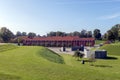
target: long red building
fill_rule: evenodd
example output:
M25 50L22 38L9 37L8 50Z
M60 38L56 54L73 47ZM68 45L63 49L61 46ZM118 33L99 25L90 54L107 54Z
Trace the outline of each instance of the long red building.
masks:
M39 46L54 47L61 47L65 46L66 47L81 46L81 45L88 46L94 46L95 42L95 39L93 38L80 38L77 36L75 37L71 36L59 37L61 36L56 36L54 37L42 37L28 38L24 38L23 43L23 45L35 45Z

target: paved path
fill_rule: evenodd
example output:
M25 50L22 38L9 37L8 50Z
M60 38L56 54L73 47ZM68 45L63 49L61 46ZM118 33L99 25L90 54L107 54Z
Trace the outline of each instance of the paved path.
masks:
M0 45L3 45L7 43L5 43L0 43Z
M71 48L66 48L66 51L61 51L61 47L46 47L49 49L59 54L68 54L73 55L74 53L74 51L71 51ZM90 50L92 47L84 47Z
M66 51L61 51L61 49L60 51L61 47L49 47L47 48L59 54L68 54L73 55L74 53L74 51L71 51L71 48L66 48Z

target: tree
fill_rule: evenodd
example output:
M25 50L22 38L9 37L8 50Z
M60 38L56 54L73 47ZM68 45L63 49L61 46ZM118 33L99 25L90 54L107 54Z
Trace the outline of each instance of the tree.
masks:
M10 30L5 27L2 27L0 30L0 35L4 42L9 42L14 36L14 35Z
M119 38L119 36L120 24L117 24L115 25L110 29L113 33L115 37L116 40L120 39Z
M108 40L108 34L106 32L103 36L103 40Z
M48 38L49 37L54 36L56 36L56 32L50 31L52 32L47 33Z
M28 34L28 38L34 38L36 35L36 33L30 32Z
M98 40L102 39L101 38L101 34L99 29L95 29L94 32L94 38Z
M87 31L87 35L88 39L90 37L92 37L92 31Z
M71 31L69 34L68 32L66 36L73 36L73 33Z
M73 34L73 36L79 36L80 38L80 32L76 31L74 31Z
M16 37L21 36L22 36L22 34L19 30L18 32L17 30Z
M115 41L115 37L114 33L110 30L106 33L108 33L108 40L115 42L113 41Z
M47 33L47 36L51 37L52 36L64 36L68 35L64 32L59 31L55 32L51 31L52 32Z
M117 25L114 25L111 29L107 31L107 34L108 40L116 41L114 40L120 40L120 30L119 32L120 28L120 24L115 24Z
M79 36L83 38L87 37L87 31L83 29L80 34L82 34Z
M56 36L65 36L65 32L57 31L56 34Z
M0 39L0 43L4 41L3 40L1 36Z
M118 39L120 42L120 28L118 31Z
M118 39L118 27L115 26L111 28L111 30L113 34L115 37L115 39Z
M27 36L27 33L26 32L22 32L21 35L23 36Z
M41 37L39 33L37 36L37 37Z

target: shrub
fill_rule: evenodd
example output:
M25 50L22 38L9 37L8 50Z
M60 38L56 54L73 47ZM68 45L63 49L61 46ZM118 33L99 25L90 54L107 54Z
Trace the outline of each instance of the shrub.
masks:
M83 58L84 56L83 52L82 54L78 49L77 51L75 51L73 56L78 58L76 59L79 60L79 58Z

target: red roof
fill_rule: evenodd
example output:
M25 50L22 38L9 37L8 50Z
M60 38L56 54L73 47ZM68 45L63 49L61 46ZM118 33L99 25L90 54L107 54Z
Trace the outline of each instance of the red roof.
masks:
M52 37L37 37L30 39L32 38L24 38L24 40L28 40L32 41L30 40L35 41L33 40L38 41L73 41L76 40L74 41L79 40L85 40L83 41L88 40L96 40L93 38L80 38L77 36L67 36L63 37L59 36L56 36Z

